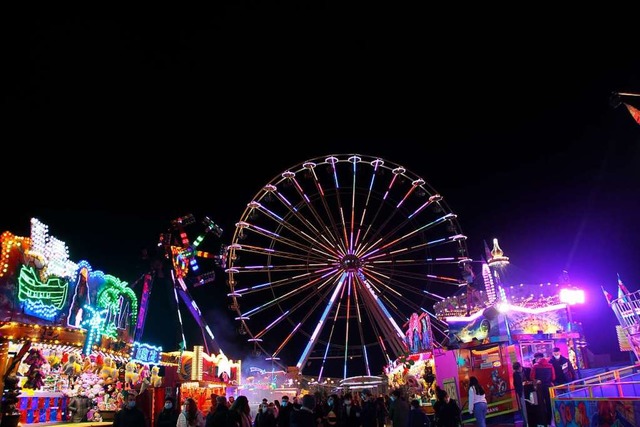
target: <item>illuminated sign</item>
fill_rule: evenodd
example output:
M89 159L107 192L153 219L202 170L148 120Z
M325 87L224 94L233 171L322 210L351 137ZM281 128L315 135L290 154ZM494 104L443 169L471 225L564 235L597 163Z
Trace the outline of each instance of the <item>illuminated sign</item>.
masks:
M69 252L66 243L54 237L49 235L48 226L35 218L31 218L31 240L30 255L36 257L42 257L45 262L44 270L46 270L45 277L52 275L55 276L71 278L77 269L77 265L69 259Z
M154 346L148 344L135 342L133 345L133 348L131 358L136 363L152 365L157 365L160 361L160 354L162 351L162 347Z
M18 298L25 306L25 310L29 311L35 316L47 319L52 319L62 308L66 301L68 287L68 283L62 279L57 277L51 277L47 279L46 284L40 281L34 268L22 265L18 279Z

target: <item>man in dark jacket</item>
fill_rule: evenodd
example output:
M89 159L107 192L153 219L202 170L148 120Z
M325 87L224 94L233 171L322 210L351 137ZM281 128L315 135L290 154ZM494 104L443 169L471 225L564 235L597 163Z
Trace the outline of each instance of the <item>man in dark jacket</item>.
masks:
M226 396L222 395L216 397L216 405L215 410L208 413L206 418L205 427L225 427L226 425L227 416L229 409L227 402Z
M289 402L289 395L283 395L281 399L281 408L279 409L277 418L279 427L290 427L290 417L292 412L294 408L291 402Z
M316 416L314 413L314 409L316 406L316 401L314 396L310 394L303 395L301 407L298 409L293 409L290 416L290 427L317 427L317 422Z
M430 427L430 421L428 417L424 411L421 408L420 400L414 399L411 402L411 407L408 418L408 427Z
M410 405L401 389L395 389L391 395L391 402L389 412L389 416L394 426L406 426L410 410Z
M526 402L524 392L524 384L527 379L524 376L523 369L520 362L513 362L513 378L514 388L517 396L518 404L523 420L523 427L528 427L528 422Z
M361 407L353 401L353 397L351 392L346 392L343 397L343 405L338 420L340 427L357 427L361 426Z
M144 414L136 405L136 396L137 398L136 392L128 391L124 408L120 409L114 416L113 427L143 427L147 425Z
M559 385L568 383L577 379L576 373L569 359L561 354L559 346L558 347L553 348L553 356L550 361L553 366L555 373L556 378L555 385Z
M179 413L175 406L175 402L173 398L169 396L165 397L165 401L163 409L158 413L154 427L174 427L176 426Z
M361 421L362 427L377 427L377 407L376 403L375 398L372 393L369 389L365 389L362 393L361 416Z
M549 388L553 386L555 381L555 371L553 367L545 357L543 353L539 352L534 354L535 363L532 368L531 373L531 380L535 382L537 386L539 399L538 406L545 412L541 416L543 423L538 420L538 424L551 425L552 413L551 401Z

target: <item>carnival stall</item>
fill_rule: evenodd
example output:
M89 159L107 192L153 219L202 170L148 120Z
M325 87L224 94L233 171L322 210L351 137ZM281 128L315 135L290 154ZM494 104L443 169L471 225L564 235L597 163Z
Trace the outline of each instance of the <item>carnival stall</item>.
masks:
M173 386L178 390L179 400L182 401L189 397L193 398L201 409L207 409L212 403L210 399L212 394L219 395L227 395L230 389L234 389L241 386L241 361L230 360L222 351L218 354L207 354L203 346L195 346L192 351L185 351L163 352L160 359L160 364L164 369L164 375L167 387ZM161 396L157 401L162 402Z
M434 305L437 317L446 321L449 329L448 344L445 351L437 355L435 364L438 383L460 402L463 408L467 405L469 376L475 376L486 391L488 403L488 417L513 413L518 410L513 383L513 362L518 361L526 368L531 367L534 353L540 352L551 358L553 348L558 347L567 355L576 369L585 368L580 345L583 341L581 325L571 320L571 304L584 299L584 294L569 284L508 285L503 278L510 259L504 255L496 239L493 247L482 266L481 285L470 283L462 293L449 297Z
M272 364L270 368L254 366L249 366L241 384L235 391L239 394L245 395L253 408L259 405L262 399L266 398L270 401L279 400L285 395L292 399L297 396L307 393L311 393L311 390L303 390L301 382L305 384L309 387L313 386L314 391L318 391L323 387L316 382L311 381L305 382L303 378L299 376L299 372L296 367L287 367L286 371L275 364L275 360L266 360ZM328 383L325 378L324 384Z
M389 388L394 389L400 388L406 390L407 397L411 400L416 399L420 400L424 411L429 414L433 413L432 406L436 399L435 393L436 389L436 375L434 353L435 349L430 319L427 313L412 313L406 325L405 334L405 341L407 353L385 367L385 374L387 378Z
M75 401L80 398L88 398L87 412L80 414L85 419L98 409L108 412L116 409L121 390L134 387L133 383L126 384L121 380L121 367L129 360L133 347L132 338L138 312L138 299L127 283L114 276L93 269L87 261L74 262L70 259L67 244L49 234L48 226L32 217L30 237L21 237L6 231L0 236L0 385L3 391L2 410L3 425L9 425L9 419L26 424L61 421L77 418L77 411L71 414ZM144 366L136 365L136 371L142 371Z

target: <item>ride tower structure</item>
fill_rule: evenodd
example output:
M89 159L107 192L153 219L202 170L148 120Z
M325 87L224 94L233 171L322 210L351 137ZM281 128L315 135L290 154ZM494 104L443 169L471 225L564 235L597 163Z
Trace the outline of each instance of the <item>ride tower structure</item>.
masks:
M169 261L170 265L169 272L173 289L176 312L180 328L181 338L180 346L182 350L187 349L187 343L180 306L182 302L198 325L202 336L204 350L209 354L214 353L219 353L221 349L215 338L213 331L206 321L200 308L194 299L190 289L208 284L214 281L216 277L215 269L223 267L226 262L226 246L220 243L218 252L212 252L201 250L201 244L211 237L219 239L224 231L208 217L204 216L199 223L193 214L188 214L172 220L169 229L165 232L160 234L158 245L162 250L164 259ZM154 279L157 274L157 268L144 275L140 312L135 332L136 339L142 337L147 314L149 297L153 287ZM190 234L192 229L199 226L198 233L194 239Z

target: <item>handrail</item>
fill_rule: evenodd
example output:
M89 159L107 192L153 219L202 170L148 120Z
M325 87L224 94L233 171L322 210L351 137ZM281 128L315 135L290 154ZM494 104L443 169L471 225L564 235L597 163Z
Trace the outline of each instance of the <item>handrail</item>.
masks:
M624 397L624 390L623 386L640 387L640 378L637 380L629 377L640 376L640 362L637 364L598 374L590 377L573 381L569 383L556 386L550 388L550 395L552 399L574 399L577 393L583 393L587 392L589 396L583 396L590 398L610 398L613 396L603 396L602 392L605 388L616 387L617 397ZM595 388L600 388L601 393L594 394ZM634 391L634 395L629 397L637 397L636 391ZM597 394L602 395L598 397Z

